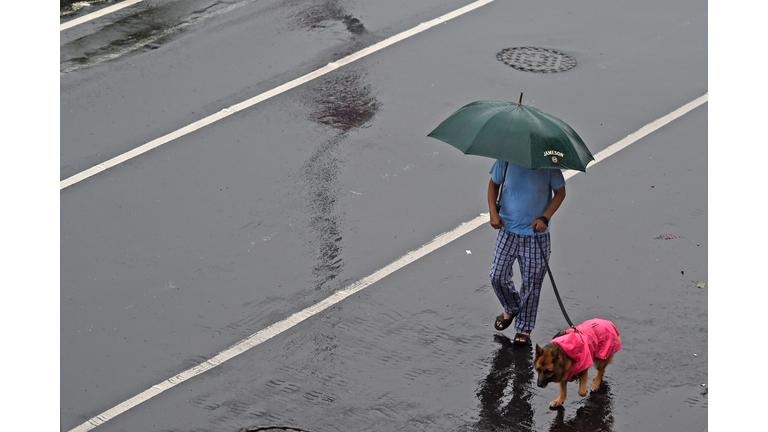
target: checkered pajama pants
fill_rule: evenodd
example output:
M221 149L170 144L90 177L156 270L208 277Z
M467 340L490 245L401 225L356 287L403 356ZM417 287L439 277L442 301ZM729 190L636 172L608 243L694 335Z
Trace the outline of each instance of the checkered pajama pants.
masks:
M493 262L490 273L492 285L497 296L506 313L518 316L515 320L515 332L530 334L535 325L541 290L546 271L546 267L534 235L518 235L499 228ZM515 288L512 278L513 274L513 263L518 259L522 280L519 293ZM538 234L548 261L551 251L550 234Z

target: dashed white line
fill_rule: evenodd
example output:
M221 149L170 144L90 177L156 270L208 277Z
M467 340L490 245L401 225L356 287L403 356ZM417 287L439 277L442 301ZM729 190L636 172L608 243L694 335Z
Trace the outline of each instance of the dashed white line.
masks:
M247 100L227 108L168 134L156 139L118 156L72 176L60 182L60 190L86 179L104 170L108 169L178 138L261 102L326 74L334 70L381 50L398 42L469 12L494 1L495 0L480 0L398 34L327 65L319 69Z
M486 213L460 225L456 228L440 235L418 249L408 253L387 266L347 287L337 291L332 295L314 305L292 315L255 333L206 361L152 387L74 428L69 432L83 432L88 431L110 420L116 416L165 391L189 379L215 367L238 355L243 353L287 330L305 320L323 311L375 283L396 271L487 223L489 215ZM589 166L596 164L709 100L706 94L665 116L652 122L598 153ZM578 171L569 170L563 174L566 179L573 177Z
M66 22L60 25L60 32L78 25L109 14L143 1L144 0L126 0L126 1L104 8L90 14Z

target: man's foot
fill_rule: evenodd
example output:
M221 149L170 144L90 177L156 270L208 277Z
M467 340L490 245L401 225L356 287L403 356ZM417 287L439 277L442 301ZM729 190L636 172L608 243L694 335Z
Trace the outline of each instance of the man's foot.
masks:
M505 313L500 314L502 315L497 316L494 325L495 329L501 331L505 330L511 323L515 316Z
M526 333L516 333L513 343L516 345L529 345L530 343L530 335Z

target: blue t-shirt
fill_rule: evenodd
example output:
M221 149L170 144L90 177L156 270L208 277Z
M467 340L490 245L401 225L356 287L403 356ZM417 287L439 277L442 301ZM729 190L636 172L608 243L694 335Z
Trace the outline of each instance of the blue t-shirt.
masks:
M565 187L565 179L560 169L539 169L533 170L512 163L508 163L506 178L500 203L502 207L499 213L505 224L502 229L520 235L534 235L531 226L538 217L542 216L552 201L553 191ZM490 172L494 183L501 184L506 162L497 159ZM546 232L550 232L548 227Z

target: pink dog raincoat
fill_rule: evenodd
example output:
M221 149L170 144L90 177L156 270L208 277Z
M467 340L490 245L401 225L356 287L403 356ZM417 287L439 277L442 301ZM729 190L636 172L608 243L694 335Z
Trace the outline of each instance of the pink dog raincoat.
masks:
M550 343L556 343L564 350L567 356L575 362L571 369L567 380L572 381L574 375L589 368L593 365L593 358L606 359L621 349L621 344L618 331L612 322L600 319L591 319L577 326L578 334L571 328L567 330L568 334L552 339Z

